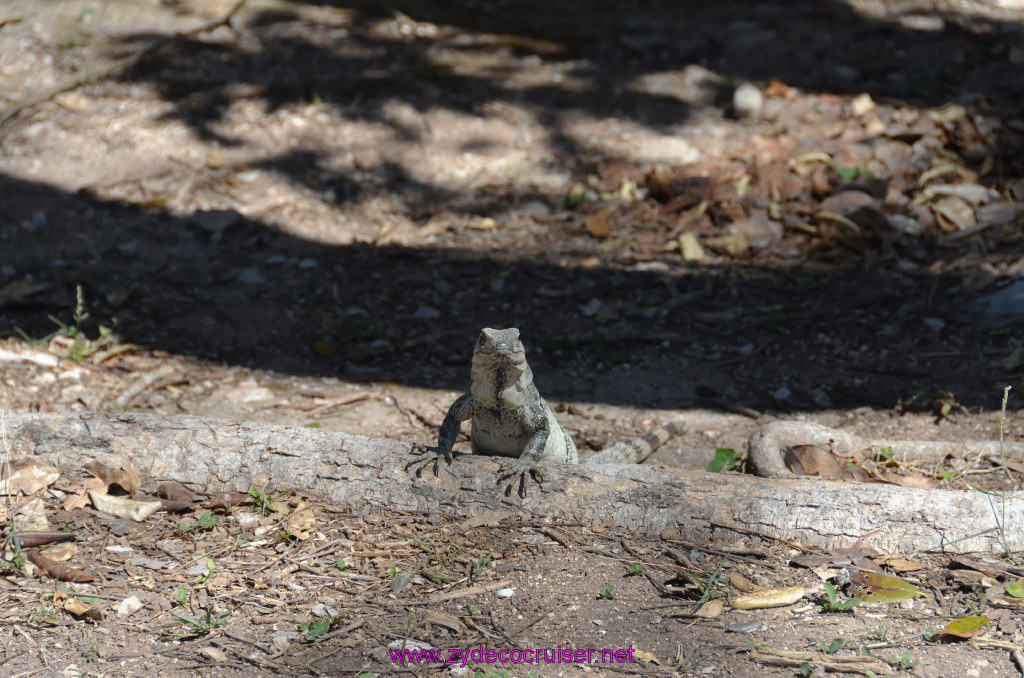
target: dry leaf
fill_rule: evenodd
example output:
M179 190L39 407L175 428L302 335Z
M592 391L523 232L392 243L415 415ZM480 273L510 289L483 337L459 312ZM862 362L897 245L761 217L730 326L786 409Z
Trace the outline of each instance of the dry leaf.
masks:
M893 602L910 599L919 596L930 597L916 586L904 580L884 574L869 572L856 572L851 575L851 581L855 588L851 589L851 594L865 603L871 604Z
M973 616L971 617L959 618L950 623L939 633L939 637L947 639L951 637L967 639L976 637L982 635L987 632L990 622L985 616Z
M895 482L896 485L909 488L926 489L933 489L938 487L939 483L936 479L913 475L911 476L900 476Z
M796 90L792 87L775 78L770 78L765 88L765 95L770 98L780 98L791 102L796 96Z
M587 216L584 218L584 225L587 232L592 236L598 238L605 238L609 236L611 232L611 227L609 219L611 211L609 207Z
M69 532L49 532L26 531L18 533L18 541L23 548L32 548L50 544L73 541L75 540L75 536Z
M96 608L87 605L76 598L68 598L64 600L63 609L76 617L91 619L97 621L101 621L103 617L102 611Z
M843 215L825 210L820 210L813 215L812 219L816 221L824 221L837 223L845 227L855 233L860 233L861 229L858 225Z
M494 511L488 511L471 517L460 524L460 531L465 531L473 528L487 526L497 526L501 521L514 515L514 512L505 510L496 510Z
M735 571L731 571L728 578L731 585L738 590L744 593L755 591L757 587L755 584Z
M162 508L160 501L138 501L110 495L90 490L89 495L96 509L104 513L122 518L127 518L137 522L141 522Z
M834 478L840 475L842 466L834 454L828 449L813 445L795 445L786 449L784 455L784 464L797 475L807 475Z
M80 583L90 582L94 580L94 576L83 570L60 564L40 554L35 549L26 549L24 552L31 562L58 580Z
M968 229L976 225L975 211L966 201L954 196L945 196L933 202L930 206L940 227L949 232Z
M1000 361L1001 366L1008 371L1012 371L1024 364L1024 346L1017 346L1013 351L1003 358Z
M801 587L787 587L765 589L752 593L740 596L730 603L732 608L745 610L760 609L790 605L801 599L805 594L805 589Z
M291 535L301 540L307 539L315 533L316 527L316 519L311 507L302 508L300 507L288 517L286 521Z
M137 472L130 465L125 465L120 468L114 468L98 461L90 461L82 467L89 473L105 482L108 486L117 485L130 495L134 494L138 489L141 483Z
M77 544L73 543L62 543L50 547L42 552L44 556L56 562L66 562L72 559L77 553Z
M693 616L703 618L714 618L721 615L724 606L723 601L717 599L708 601L702 604L693 612Z
M28 301L33 296L52 287L54 283L48 282L37 282L26 279L12 282L0 289L0 307L12 302L17 303L22 303Z
M701 261L706 259L706 255L695 234L691 232L687 232L680 235L678 239L681 254L684 260L689 262L696 261Z
M438 610L427 610L424 614L422 621L423 624L433 624L445 628L454 633L459 633L463 630L463 626L459 619L454 615Z
M889 567L896 571L907 572L920 570L925 568L922 564L895 556L888 555L873 558L876 563Z
M32 465L17 470L7 478L0 482L0 495L15 495L21 493L28 495L33 494L55 482L60 476L59 469L49 466Z
M749 243L746 237L741 233L736 233L709 238L705 240L705 246L713 251L735 258L739 257L746 253L749 249Z
M647 651L636 649L634 649L633 655L637 661L655 664L660 664L655 655Z
M14 522L16 529L20 532L44 532L49 531L50 526L46 514L45 506L39 497L35 497L16 509L14 516Z

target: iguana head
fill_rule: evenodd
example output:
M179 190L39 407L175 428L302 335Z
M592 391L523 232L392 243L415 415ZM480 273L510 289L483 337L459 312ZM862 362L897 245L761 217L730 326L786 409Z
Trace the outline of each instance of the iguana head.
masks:
M500 329L484 328L481 332L473 353L473 369L474 385L488 382L499 390L512 383L518 383L522 386L532 382L532 374L526 359L525 350L519 337L519 332L517 328Z
M513 358L519 355L525 356L525 351L519 337L519 330L515 328L501 329L483 328L473 353L496 354L507 357Z

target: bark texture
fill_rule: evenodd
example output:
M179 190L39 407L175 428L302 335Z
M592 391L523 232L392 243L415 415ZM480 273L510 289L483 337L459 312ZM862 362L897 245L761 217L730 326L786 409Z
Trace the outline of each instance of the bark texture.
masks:
M686 540L739 539L743 534L711 526L715 522L824 547L847 546L871 533L871 542L883 551L906 553L935 547L955 552L1001 551L998 532L989 530L1005 515L1006 538L1011 549L1024 549L1024 493L1008 493L1003 508L1000 499L965 491L907 489L894 486L851 484L804 478L765 479L748 476L713 474L645 466L543 464L544 486L531 485L527 499L507 498L496 482L499 460L471 455L458 457L450 467L442 463L437 478L427 469L419 479L404 470L410 444L311 429L203 419L136 414L12 414L3 419L6 447L14 457L33 456L74 476L86 461L130 462L147 481L178 480L199 491L245 490L261 476L272 479L271 489L293 489L359 511L380 507L416 512L442 512L466 517L510 511L648 532L677 528Z

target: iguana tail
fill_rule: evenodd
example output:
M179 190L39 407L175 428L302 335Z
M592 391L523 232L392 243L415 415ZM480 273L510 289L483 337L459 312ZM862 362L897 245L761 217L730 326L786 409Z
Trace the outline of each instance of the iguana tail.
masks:
M667 441L683 432L683 426L679 423L671 423L664 426L656 428L644 435L633 440L620 442L607 447L591 456L585 459L581 459L580 463L591 464L632 464L641 463Z

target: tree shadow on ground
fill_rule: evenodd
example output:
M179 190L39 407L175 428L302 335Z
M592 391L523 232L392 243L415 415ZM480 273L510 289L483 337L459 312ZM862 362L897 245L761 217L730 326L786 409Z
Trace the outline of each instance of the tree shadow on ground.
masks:
M548 127L552 146L574 157L593 157L598 150L565 131L565 122L581 115L625 120L667 133L707 105L727 105L735 82L775 78L805 91L857 94L927 106L984 100L995 119L1016 116L1024 87L1024 71L1006 57L1022 29L1019 24L986 21L938 11L907 10L901 18L876 19L859 14L841 2L659 2L639 12L628 3L466 2L398 0L391 2L306 2L289 11L263 11L245 22L246 39L238 42L195 36L169 42L122 75L124 81L149 83L174 107L166 116L185 121L204 138L229 146L237 142L218 133L216 126L232 103L256 96L271 111L291 104L324 101L347 119L382 122L416 142L419 132L396 125L382 110L390 102L401 101L421 111L439 107L477 115L488 102L507 100L527 107ZM1019 154L1009 147L1003 155L1009 172L1021 173ZM319 4L335 12L312 22L304 12ZM156 36L130 35L126 41L144 43Z
M0 203L10 208L0 265L50 287L0 305L0 329L12 335L14 326L37 338L56 329L48 315L71 323L76 285L82 285L91 319L85 331L96 337L95 323L109 324L114 316L125 339L150 348L276 371L458 390L466 386L471 348L481 326L520 326L541 385L552 397L618 404L683 407L714 397L758 408L814 409L866 405L888 407L923 390L953 390L964 405L998 406L998 385L1009 376L997 363L1015 341L1015 332L989 333L966 312L972 298L955 277L891 275L885 271L841 271L815 264L786 271L747 269L743 274L712 268L654 271L568 266L542 256L365 246L330 247L296 238L245 218L218 234L165 213L69 194L41 185L0 176ZM317 355L317 341L331 345L333 355Z

